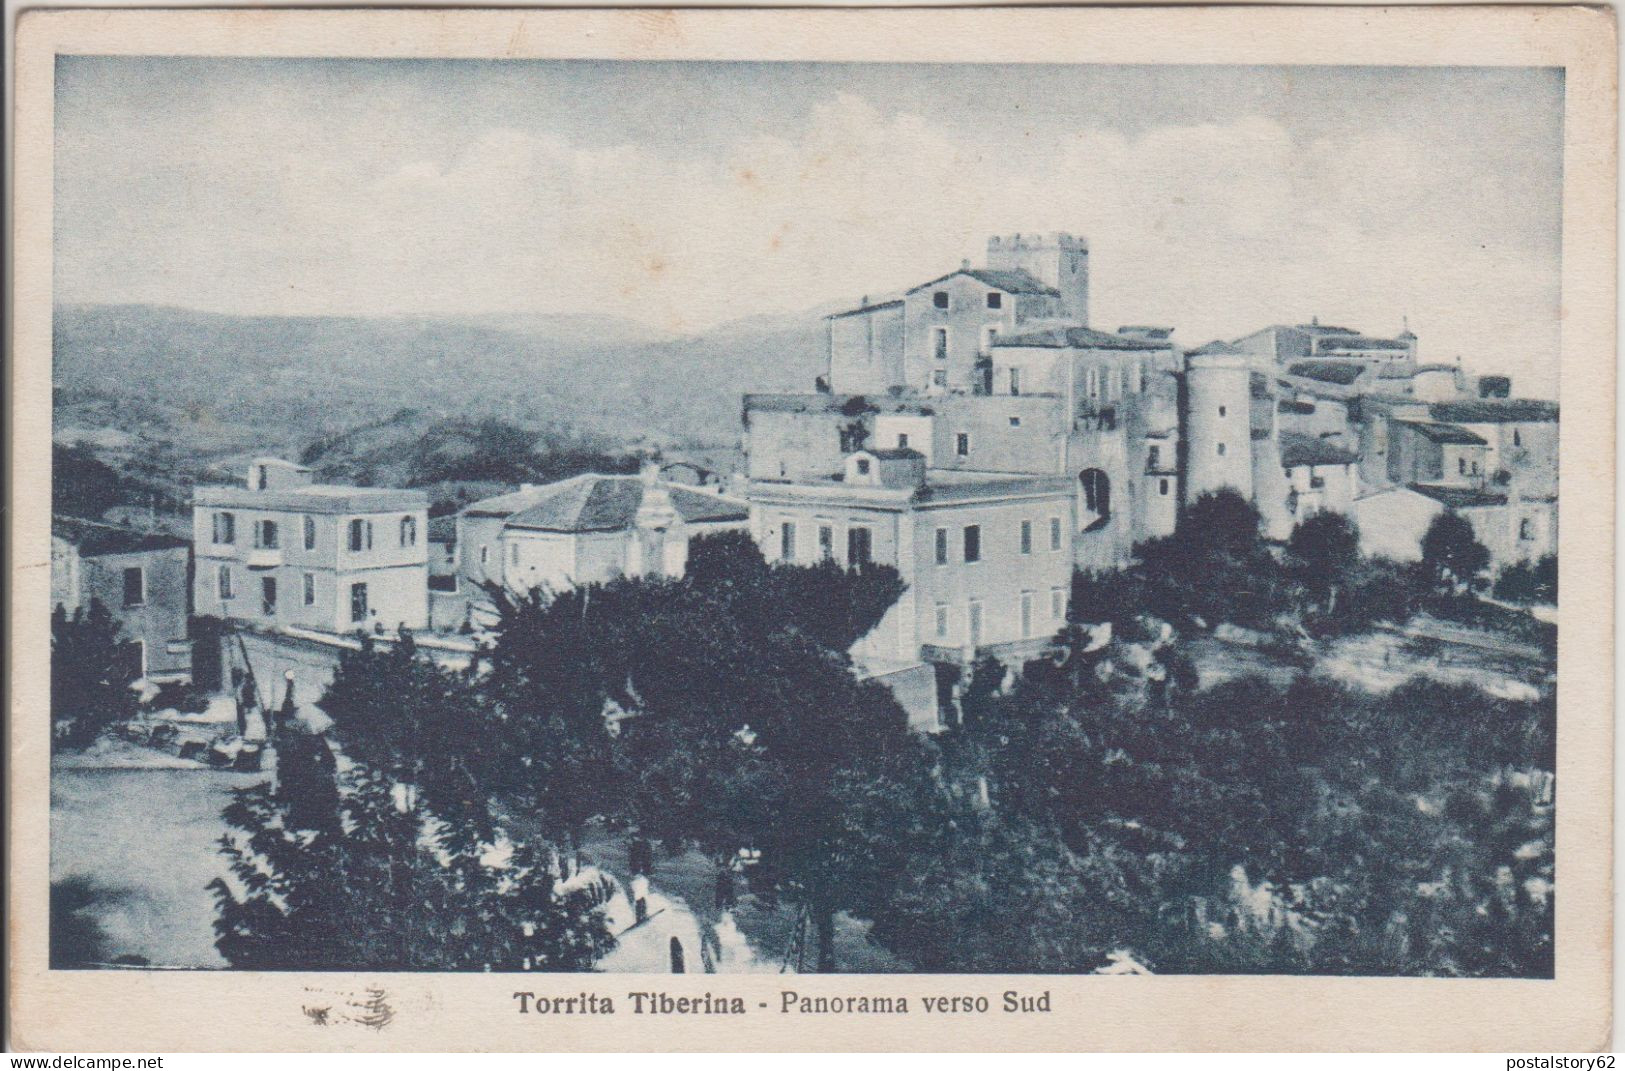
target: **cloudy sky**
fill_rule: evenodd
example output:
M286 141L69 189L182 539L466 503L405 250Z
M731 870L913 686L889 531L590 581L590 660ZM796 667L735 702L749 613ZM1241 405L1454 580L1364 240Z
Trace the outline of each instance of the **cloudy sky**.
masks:
M989 233L1067 229L1091 239L1094 326L1166 322L1190 345L1313 316L1391 335L1407 316L1427 358L1513 372L1523 393L1553 392L1558 341L1562 77L1548 70L720 64L688 63L212 60L78 57L59 60L56 177L57 300L64 302L154 302L222 312L363 315L581 312L625 316L676 332L899 289L980 257Z

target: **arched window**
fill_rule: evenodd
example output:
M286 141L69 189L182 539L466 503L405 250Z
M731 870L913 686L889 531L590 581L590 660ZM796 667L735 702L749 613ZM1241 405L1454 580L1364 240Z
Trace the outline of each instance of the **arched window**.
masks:
M405 547L415 546L417 541L417 529L416 518L410 514L401 518L399 536L400 546Z
M1110 482L1104 471L1097 468L1082 470L1079 477L1084 499L1084 513L1082 528L1087 532L1104 526L1110 520Z

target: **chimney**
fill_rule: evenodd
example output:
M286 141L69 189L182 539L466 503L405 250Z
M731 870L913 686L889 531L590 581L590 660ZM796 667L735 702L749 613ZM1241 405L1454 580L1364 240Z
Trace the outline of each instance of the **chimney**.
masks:
M971 261L967 258L961 260L961 271L969 271L971 267Z

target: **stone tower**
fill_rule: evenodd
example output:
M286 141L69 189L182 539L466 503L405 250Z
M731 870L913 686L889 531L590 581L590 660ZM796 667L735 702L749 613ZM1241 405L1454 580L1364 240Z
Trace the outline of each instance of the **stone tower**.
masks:
M989 237L987 251L987 267L992 270L1023 270L1060 291L1066 317L1083 327L1088 325L1089 257L1088 239L1061 232L1046 234L1020 234Z
M1250 357L1225 343L1215 343L1186 355L1184 431L1186 472L1184 491L1186 505L1203 495L1227 487L1251 501L1253 496L1253 475L1250 420Z

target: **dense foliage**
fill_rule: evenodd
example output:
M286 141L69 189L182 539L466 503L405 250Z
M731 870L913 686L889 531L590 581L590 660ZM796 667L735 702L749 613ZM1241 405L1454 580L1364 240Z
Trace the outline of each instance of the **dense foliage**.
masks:
M1114 643L1090 651L1087 629L1062 634L1055 657L1037 661L957 739L942 740L954 820L911 862L906 879L876 919L875 936L926 971L1090 971L1123 952L1154 971L1551 976L1552 954L1554 703L1498 700L1477 689L1416 680L1386 695L1357 692L1306 676L1285 688L1247 677L1201 692L1174 684L1163 645Z
M502 618L494 645L462 673L437 668L405 637L346 655L323 704L355 773L339 778L293 756L278 789L244 793L229 816L241 834L228 840L237 886L219 885L221 949L235 964L451 964L508 968L585 966L609 946L591 894L561 884L590 826L709 856L726 879L742 856L747 887L765 905L782 901L813 925L819 970L836 970L834 931L841 912L869 921L871 939L919 971L1088 972L1125 957L1159 973L1257 972L1547 977L1552 971L1554 701L1498 699L1479 689L1415 679L1385 693L1355 690L1300 672L1283 681L1244 677L1203 689L1181 636L1237 621L1302 645L1415 613L1521 615L1477 600L1452 577L1472 575L1470 546L1413 567L1362 558L1347 520L1310 518L1279 548L1264 544L1248 504L1223 494L1202 501L1132 569L1076 578L1070 618L1046 655L1016 672L983 658L959 690L959 724L932 739L912 733L889 691L856 678L846 650L876 625L903 590L894 569L769 564L742 533L696 540L684 579L624 579L553 595L492 592ZM522 879L483 863L493 848L519 842Z
M55 747L84 747L112 726L135 715L138 700L130 685L134 677L132 661L120 639L120 625L99 601L94 601L69 615L60 603L53 611L51 621L51 712Z
M210 883L217 904L216 947L232 966L245 969L545 970L576 971L589 969L613 944L600 909L607 893L599 884L565 884L565 864L549 849L476 835L468 823L444 820L411 797L411 786L362 763L341 775L325 740L296 732L279 743L277 782L239 790L224 814L231 831L221 841L233 878Z
M1557 600L1558 580L1558 559L1554 553L1532 562L1517 562L1504 567L1498 575L1493 588L1493 594L1497 598L1519 603L1541 603L1554 606Z

